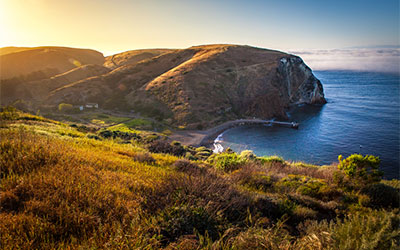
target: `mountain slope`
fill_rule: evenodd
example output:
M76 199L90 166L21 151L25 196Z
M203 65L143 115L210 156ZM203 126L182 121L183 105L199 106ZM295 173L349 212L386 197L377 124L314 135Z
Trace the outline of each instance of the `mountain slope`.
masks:
M33 48L25 47L18 47L10 46L8 47L4 47L0 48L0 56L7 54L13 53L26 50L32 49Z
M193 47L181 50L174 50L139 62L135 64L128 64L117 68L108 74L72 83L53 91L48 101L53 104L68 102L76 104L91 101L96 102L106 109L133 109L139 112L157 116L161 119L169 118L169 122L174 125L183 125L189 128L205 128L229 120L253 116L261 118L285 117L285 110L291 105L302 103L324 103L325 101L321 83L299 57L276 51L245 46L231 45L207 45Z
M7 48L3 48L2 52L6 53L0 56L0 73L1 79L6 79L28 74L38 71L43 71L51 69L52 75L48 75L49 77L56 74L62 73L77 67L87 64L93 64L102 65L104 61L104 57L101 53L94 50L69 48L63 47L47 47L25 48L9 47ZM6 51L15 51L17 52L8 53Z
M133 50L121 53L116 54L105 58L104 66L109 68L114 69L118 67L130 64L134 64L139 62L143 60L158 56L162 54L174 51L175 50L167 49L145 49L141 50Z
M31 102L35 104L41 104L47 97L50 92L54 90L70 83L95 76L101 75L109 72L109 69L100 65L89 64L83 66L77 67L70 70L47 79L44 79L32 81L22 81L18 79L14 79L4 80L1 84L1 88L2 90L0 95L2 104L9 104L21 99Z

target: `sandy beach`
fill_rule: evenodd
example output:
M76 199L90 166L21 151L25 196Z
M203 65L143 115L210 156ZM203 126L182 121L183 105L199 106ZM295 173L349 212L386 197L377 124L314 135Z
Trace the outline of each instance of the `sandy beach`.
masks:
M226 130L234 127L242 125L259 124L264 124L270 121L259 119L238 119L240 120L229 121L215 127L205 130L180 130L174 131L171 136L169 136L170 140L180 141L182 144L190 146L202 146L211 147L215 139L219 135Z

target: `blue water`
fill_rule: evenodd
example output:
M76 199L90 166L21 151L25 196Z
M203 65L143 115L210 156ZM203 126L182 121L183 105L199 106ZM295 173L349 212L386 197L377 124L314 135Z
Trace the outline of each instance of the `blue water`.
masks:
M280 127L254 126L243 126L234 128L224 132L220 143L224 148L229 147L238 152L248 149L260 156L265 155L278 155L288 160L305 162L322 165L337 162L337 157L340 153L345 157L353 153L370 154L379 156L381 160L381 167L387 179L399 178L400 146L400 94L399 89L400 81L398 75L367 72L335 71L315 71L316 77L321 80L328 103L321 107L308 105L297 108L290 112L290 120L301 123L298 130Z

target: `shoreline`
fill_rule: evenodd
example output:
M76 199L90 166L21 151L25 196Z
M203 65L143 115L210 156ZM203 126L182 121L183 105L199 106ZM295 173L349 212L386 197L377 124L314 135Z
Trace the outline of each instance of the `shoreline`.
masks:
M239 126L246 125L267 124L272 122L271 120L253 119L241 119L237 120L229 121L209 129L205 130L188 130L174 131L172 135L168 139L173 140L179 141L183 144L189 146L196 146L194 147L204 146L208 148L212 147L216 138L222 133L227 130Z

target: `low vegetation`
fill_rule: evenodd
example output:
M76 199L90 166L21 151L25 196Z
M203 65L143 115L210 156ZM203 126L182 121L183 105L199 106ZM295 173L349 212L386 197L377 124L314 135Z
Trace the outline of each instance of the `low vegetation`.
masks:
M289 163L278 157L257 157L250 150L238 154L228 151L217 155L205 147L194 148L182 145L178 142L169 142L163 134L131 130L121 131L117 129L96 129L77 124L69 125L41 117L23 113L10 108L3 108L0 115L0 249L249 249L399 249L400 243L399 180L381 180L381 174L378 170L379 159L372 156L352 155L345 159L339 156L339 165L321 167L298 163Z

